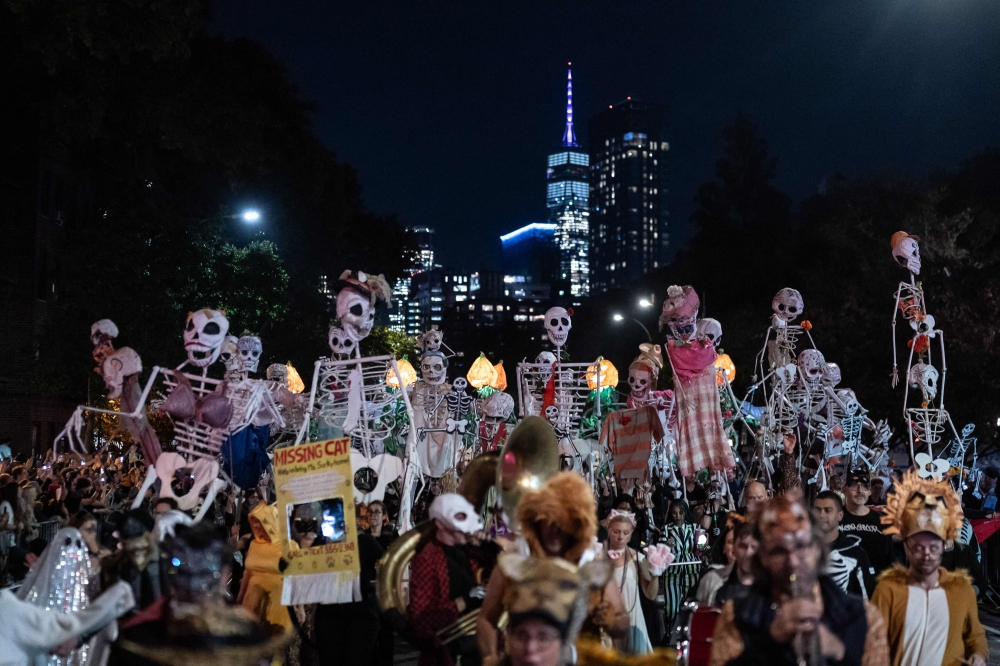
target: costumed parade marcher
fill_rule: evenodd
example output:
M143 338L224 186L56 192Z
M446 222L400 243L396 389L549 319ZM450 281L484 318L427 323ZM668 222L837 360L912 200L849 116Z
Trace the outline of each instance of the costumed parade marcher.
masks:
M974 666L985 666L989 651L984 629L979 620L975 593L966 571L950 572L940 566L946 542L955 540L963 517L959 498L947 481L920 478L916 470L910 469L894 487L895 492L889 494L882 521L889 526L885 532L902 538L909 566L896 564L881 575L872 599L886 620L892 666L952 666L964 663Z

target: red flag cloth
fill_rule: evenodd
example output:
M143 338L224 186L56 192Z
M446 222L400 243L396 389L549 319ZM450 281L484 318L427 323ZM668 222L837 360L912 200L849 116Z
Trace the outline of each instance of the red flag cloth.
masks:
M970 519L974 532L979 543L982 543L1000 529L1000 517L989 519Z

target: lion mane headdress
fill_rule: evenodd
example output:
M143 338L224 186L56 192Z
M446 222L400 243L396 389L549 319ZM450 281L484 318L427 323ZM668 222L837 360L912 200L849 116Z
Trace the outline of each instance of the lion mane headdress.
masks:
M931 532L946 541L953 541L958 535L964 520L960 499L947 480L935 481L931 478L921 479L916 469L911 468L904 473L902 480L895 483L894 492L887 496L885 509L880 523L890 526L883 530L885 534L897 535L903 540L918 532Z

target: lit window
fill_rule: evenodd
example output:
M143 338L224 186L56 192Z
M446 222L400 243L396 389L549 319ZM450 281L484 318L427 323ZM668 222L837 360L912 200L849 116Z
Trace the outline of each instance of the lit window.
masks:
M485 312L492 312L493 310L493 305L485 304L481 305L481 310Z
M465 295L459 294L455 296L455 301L458 302L462 302L466 300L467 296Z
M474 311L475 309L475 305L472 303L471 302L468 306L469 311Z

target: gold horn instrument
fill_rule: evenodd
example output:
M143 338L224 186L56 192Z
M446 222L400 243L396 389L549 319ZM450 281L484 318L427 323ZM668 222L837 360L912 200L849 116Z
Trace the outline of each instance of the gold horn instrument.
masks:
M552 428L545 420L534 416L528 416L511 432L501 452L485 453L473 459L463 474L457 491L481 512L490 488L497 487L508 516L512 519L521 496L525 493L539 488L559 471L558 441ZM376 581L376 596L381 612L395 616L394 621L390 620L405 637L406 633L401 625L406 613L406 596L403 585L404 574L421 540L431 535L434 528L434 522L427 519L402 535L392 544L379 563ZM474 609L439 631L438 635L445 644L475 633L479 609Z

